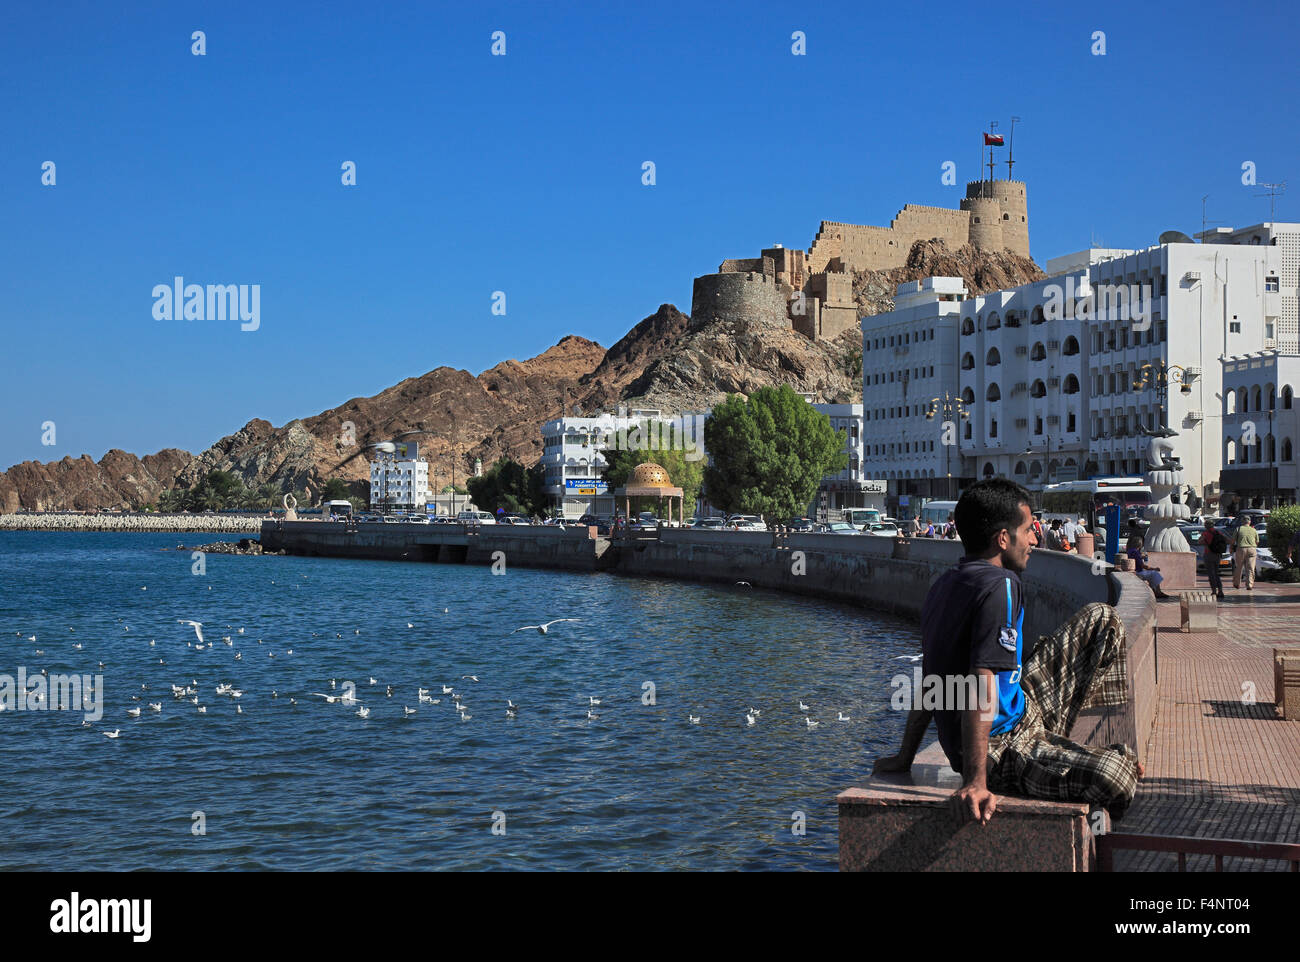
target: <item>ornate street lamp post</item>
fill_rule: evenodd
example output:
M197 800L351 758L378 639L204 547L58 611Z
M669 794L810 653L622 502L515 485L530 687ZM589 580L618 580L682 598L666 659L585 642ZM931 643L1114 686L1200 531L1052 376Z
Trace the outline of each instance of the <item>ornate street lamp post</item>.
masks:
M957 421L968 418L969 414L961 397L946 392L940 397L932 398L926 409L926 420L933 420L937 416L941 416L944 424L953 423L955 428ZM950 448L960 440L954 436L952 445L943 442L945 453L945 471L946 477L945 494L949 500L953 500L952 479L950 468Z

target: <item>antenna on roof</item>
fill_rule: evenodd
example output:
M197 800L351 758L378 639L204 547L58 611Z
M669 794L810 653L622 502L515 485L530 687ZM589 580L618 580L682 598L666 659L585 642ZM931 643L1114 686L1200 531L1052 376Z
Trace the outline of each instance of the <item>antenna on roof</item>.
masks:
M1020 116L1012 115L1008 152L1008 158L1007 162L1008 170L1008 180L1012 180L1012 175L1014 143L1014 131L1016 123L1021 121Z
M1258 197L1268 196L1270 200L1270 223L1274 222L1275 197L1286 192L1287 182L1284 181L1279 183L1260 183L1258 186L1266 189L1264 193L1254 195Z

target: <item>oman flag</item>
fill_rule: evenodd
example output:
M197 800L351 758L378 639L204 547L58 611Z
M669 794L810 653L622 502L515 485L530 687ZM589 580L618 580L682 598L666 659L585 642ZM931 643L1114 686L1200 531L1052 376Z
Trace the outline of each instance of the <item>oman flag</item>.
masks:
M992 134L984 133L984 146L1003 146L1004 144L1003 137L999 134Z

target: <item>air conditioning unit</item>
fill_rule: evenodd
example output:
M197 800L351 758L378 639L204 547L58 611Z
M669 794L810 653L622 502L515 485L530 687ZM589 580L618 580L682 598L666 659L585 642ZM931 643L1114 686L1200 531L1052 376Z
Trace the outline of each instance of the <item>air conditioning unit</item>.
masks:
M1060 377L1054 377L1048 379L1048 388L1055 388L1060 386Z
M1015 393L1023 393L1027 388L1027 382L1017 382L1014 389Z
M1049 340L1047 343L1047 349L1055 351L1055 350L1059 350L1060 342L1056 340Z
M1184 274L1183 279L1185 281L1200 281L1201 275L1199 271L1195 271L1189 270Z
M1047 417L1048 425L1054 425L1059 423L1059 416L1052 415Z
M1024 418L1016 419L1015 424L1016 428L1026 428L1028 425L1028 419Z
M1200 421L1204 419L1204 414L1200 411L1195 410L1187 412L1187 418L1192 421Z
M1025 356L1028 352L1027 346L1022 345L1015 348L1015 352L1016 356Z

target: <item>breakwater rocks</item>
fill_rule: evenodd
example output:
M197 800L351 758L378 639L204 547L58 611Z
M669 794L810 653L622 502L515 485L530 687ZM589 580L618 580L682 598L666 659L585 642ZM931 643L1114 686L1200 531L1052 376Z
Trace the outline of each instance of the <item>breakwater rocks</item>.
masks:
M275 555L286 555L284 549L277 551L264 551L261 544L257 539L242 538L237 541L221 541L204 545L188 546L181 546L184 551L198 551L210 554L248 555L248 556Z
M260 532L265 515L251 515L239 516L141 513L137 514L99 514L25 513L0 515L0 530L92 531L151 532L187 532L253 534Z

